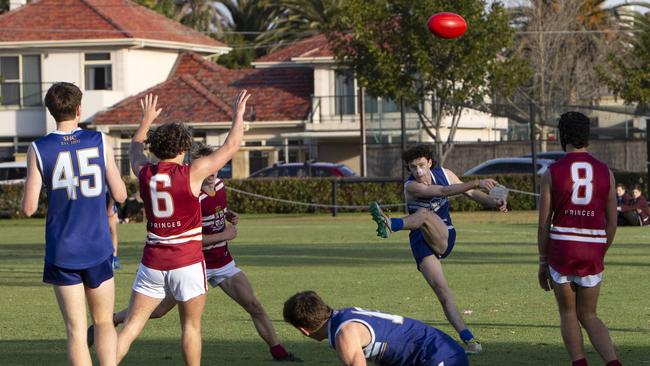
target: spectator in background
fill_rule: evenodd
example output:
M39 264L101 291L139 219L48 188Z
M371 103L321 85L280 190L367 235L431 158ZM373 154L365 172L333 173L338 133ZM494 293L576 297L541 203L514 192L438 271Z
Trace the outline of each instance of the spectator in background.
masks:
M130 193L128 197L122 205L119 214L119 218L121 223L128 223L132 220L135 220L137 222L143 221L144 216L143 211L144 205L140 199L137 191Z
M626 203L617 208L626 220L626 225L639 226L643 226L650 225L650 211L647 200L642 194L642 189L640 185L635 185L632 191L633 197Z
M627 205L632 198L627 192L627 189L625 185L619 182L616 187L616 197L618 216L617 222L618 226L622 226L629 225L628 221L625 217L623 212L621 210L622 205Z

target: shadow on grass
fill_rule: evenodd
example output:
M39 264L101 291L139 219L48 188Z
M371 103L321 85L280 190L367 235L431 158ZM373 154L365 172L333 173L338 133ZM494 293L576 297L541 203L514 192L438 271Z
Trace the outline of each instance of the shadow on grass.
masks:
M564 365L569 363L567 354L558 336L558 343L510 342L484 342L484 350L482 354L469 357L472 366L519 365L535 366L548 365ZM208 365L250 366L261 365L273 365L265 345L260 341L244 341L204 339L202 363ZM0 350L0 361L4 365L20 366L49 365L62 365L66 363L65 352L65 340L17 340L3 341ZM176 365L183 364L179 339L144 339L135 342L121 365L153 366ZM302 341L286 343L287 348L306 361L301 365L339 365L334 351L329 348L325 342L320 343L306 339ZM623 363L630 365L642 365L650 362L648 346L617 344L617 352ZM586 345L587 357L591 364L603 364L599 357L590 345Z
M258 365L278 365L272 359L267 347L262 340L257 341L246 341L206 339L204 335L202 357L202 364L209 365L253 366ZM24 366L47 365L66 365L66 342L64 338L57 340L17 340L1 341L0 360L1 365ZM120 365L148 366L183 365L179 336L178 339L165 338L161 339L147 339L137 340L132 346L129 353ZM305 339L304 341L284 343L287 349L306 361L303 365L332 365L337 363L336 355L328 348L326 343L321 344ZM94 364L98 364L94 354Z

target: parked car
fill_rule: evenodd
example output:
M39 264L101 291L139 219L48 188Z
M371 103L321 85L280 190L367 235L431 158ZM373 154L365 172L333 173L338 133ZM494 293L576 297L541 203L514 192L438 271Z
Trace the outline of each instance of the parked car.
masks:
M347 177L356 176L356 173L350 168L343 164L339 164L323 162L306 162L304 163L277 163L273 165L254 172L248 178L282 177Z
M7 184L24 183L27 173L27 165L26 161L20 161L16 162L4 162L0 163L0 184Z
M566 155L567 153L563 151L553 151L549 152L539 152L536 154L536 158L539 159L549 159L555 161L559 160L560 159ZM532 154L527 154L520 157L531 158L532 158Z
M486 161L468 170L463 174L464 176L481 175L513 174L520 173L530 174L532 170L532 158L514 157L510 158L499 158ZM536 170L538 175L542 175L554 161L550 159L537 159L537 165Z

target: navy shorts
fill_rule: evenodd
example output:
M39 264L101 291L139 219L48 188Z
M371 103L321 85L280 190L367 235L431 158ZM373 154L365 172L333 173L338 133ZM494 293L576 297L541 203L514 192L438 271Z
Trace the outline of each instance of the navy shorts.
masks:
M454 246L456 238L456 232L455 228L448 228L448 246L445 252L441 255L436 254L427 243L421 230L420 229L411 231L409 235L411 251L416 263L418 270L423 259L428 256L433 255L440 259L443 259L449 256Z
M85 269L70 269L62 268L46 262L44 266L43 278L43 282L54 285L61 286L74 285L82 283L89 288L97 288L105 281L113 278L113 257L112 255L96 266Z

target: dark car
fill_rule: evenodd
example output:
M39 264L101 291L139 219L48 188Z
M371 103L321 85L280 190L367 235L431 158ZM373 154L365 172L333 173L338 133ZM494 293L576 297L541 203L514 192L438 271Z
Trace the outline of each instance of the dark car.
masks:
M347 177L356 176L356 173L350 168L344 164L340 164L321 162L306 162L304 163L278 163L255 172L250 175L249 178L283 177Z

